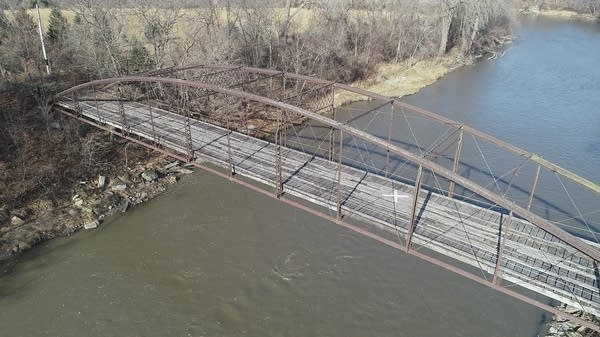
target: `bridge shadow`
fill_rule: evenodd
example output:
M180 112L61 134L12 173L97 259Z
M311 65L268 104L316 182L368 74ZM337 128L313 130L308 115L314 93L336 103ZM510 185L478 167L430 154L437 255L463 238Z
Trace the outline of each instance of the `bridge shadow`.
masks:
M300 172L302 171L302 169L306 168L307 165L314 160L316 156L314 154L310 159L305 162L287 177L283 182L283 184L287 183L288 182L296 175Z
M365 172L361 178L355 185L353 189L348 194L341 203L341 205L345 205L345 204L349 199L351 196L362 183L367 176L369 172Z
M512 184L508 179L498 176L492 175L481 167L478 167L460 160L459 164L465 174L459 174L468 179L475 173L479 175L484 179L488 179L490 182L495 180L498 184L505 187L511 184L511 191L517 194L528 195L529 190L516 184ZM577 215L552 201L535 194L533 200L542 207L544 208L546 219L550 219L549 211L551 210L567 218L574 224L580 225L582 229L589 225L577 216ZM304 147L309 147L316 150L312 155L317 156L323 159L329 159L323 153L327 152L314 144L324 144L323 139L316 139L306 135L296 134L291 138L296 139L298 146L288 144L287 146L301 152L305 152ZM452 198L481 207L489 208L502 214L508 214L509 212L506 208L499 206L494 206L488 201L481 197L482 199L463 196L456 194ZM386 172L382 169L370 167L366 164L361 165L350 160L343 160L344 165L381 176L385 176ZM392 140L392 143L414 153L423 152L427 150L408 142L399 140ZM344 152L356 153L357 157L366 150L355 144L350 140L344 140L343 144ZM416 172L417 166L406 161L401 161L399 156L394 156L392 161L392 157L390 157L395 169L403 165L406 165ZM368 148L368 152L372 158L385 159L387 152L377 148ZM394 175L389 178L403 184L414 185L415 179ZM447 194L448 191L428 185L423 184L422 188L431 192L441 195ZM431 153L431 155L451 161L454 159L447 155L436 153ZM581 231L570 231L574 234L587 239L594 239L588 235L582 235ZM320 129L329 133L329 127L325 126L318 126L311 125L312 128ZM456 188L463 188L461 185ZM324 137L329 137L326 133ZM475 192L473 196L478 196ZM390 172L395 171L391 168Z
M598 266L597 261L593 260L593 265L595 280L595 285L597 289L600 289L600 272Z
M418 214L416 215L414 225L413 230L415 230L418 223L420 223L421 220L429 202L433 193L432 191L428 191L426 196L421 206Z

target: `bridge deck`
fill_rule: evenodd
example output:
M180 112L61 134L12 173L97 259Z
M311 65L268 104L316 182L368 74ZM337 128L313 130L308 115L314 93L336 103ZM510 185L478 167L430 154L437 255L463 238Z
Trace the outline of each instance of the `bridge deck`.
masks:
M544 231L522 219L513 218L500 266L502 279L595 314L600 314L599 272L591 259ZM423 191L417 201L418 218L413 236L413 248L430 250L486 271L489 279L494 271L500 238L499 231L501 224L507 225L507 215L466 202ZM384 198L381 194L390 194L393 188L412 196L413 187L363 170L343 165L341 174L342 214L372 222L399 233L401 238L406 234L411 198L401 198L394 204L392 198ZM81 101L78 108L82 115L97 122L122 129L181 153L187 154L186 117L153 107L152 109L156 139L154 139L148 106L134 102L124 102L126 117L123 121L117 102L108 101ZM337 205L337 163L289 148L281 148L282 176L284 192L334 211ZM277 145L233 131L230 137L232 159L236 173L269 186L275 186ZM225 168L229 168L227 130L198 120L191 120L191 138L198 160L207 161ZM70 100L57 103L62 107L75 111L76 107Z

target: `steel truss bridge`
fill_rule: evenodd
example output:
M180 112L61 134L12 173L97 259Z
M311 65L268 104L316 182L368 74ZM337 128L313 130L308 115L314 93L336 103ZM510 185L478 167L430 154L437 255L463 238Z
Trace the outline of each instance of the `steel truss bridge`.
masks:
M60 112L144 146L151 148L299 208L378 241L596 331L600 331L598 324L558 310L555 301L570 305L588 314L600 315L600 250L597 237L600 226L600 186L544 159L473 128L397 100L360 89L311 77L271 70L226 65L202 66L165 69L137 75L97 80L75 86L56 95L53 107Z

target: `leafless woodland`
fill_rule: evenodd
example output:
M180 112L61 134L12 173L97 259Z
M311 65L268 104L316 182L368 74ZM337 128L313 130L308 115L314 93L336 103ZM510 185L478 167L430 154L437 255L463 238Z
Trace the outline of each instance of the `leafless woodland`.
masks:
M409 58L420 59L441 56L455 47L464 56L482 53L499 45L500 38L509 34L515 6L508 0L430 0L424 1L390 0L352 1L342 0L305 0L267 1L221 0L175 1L166 6L156 1L106 1L71 0L54 2L59 9L52 10L47 30L51 66L55 72L80 73L91 77L116 75L149 69L195 63L230 63L272 68L314 75L333 80L347 82L366 77L381 62L400 62ZM43 65L34 18L23 10L12 10L1 15L0 53L5 56L0 61L0 73L4 76L39 72Z

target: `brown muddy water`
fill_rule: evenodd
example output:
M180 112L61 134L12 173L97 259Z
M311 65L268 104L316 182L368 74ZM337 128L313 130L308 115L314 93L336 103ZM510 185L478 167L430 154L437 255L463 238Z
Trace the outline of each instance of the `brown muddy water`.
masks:
M210 174L198 171L158 198L104 223L99 229L48 242L0 266L0 336L500 336L536 336L541 323L548 318L543 312L434 266ZM479 128L559 162L597 182L600 163L600 67L596 66L600 52L600 29L597 25L547 20L527 20L519 29L520 40L503 57L457 71L406 100ZM520 131L506 126L508 115L521 127ZM540 113L544 123L530 121ZM557 137L565 144L555 148ZM491 110L490 106L501 106L503 110ZM560 132L566 128L577 132Z

